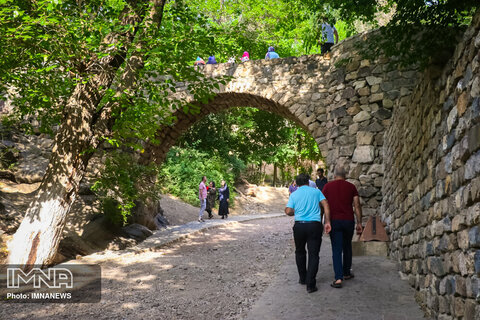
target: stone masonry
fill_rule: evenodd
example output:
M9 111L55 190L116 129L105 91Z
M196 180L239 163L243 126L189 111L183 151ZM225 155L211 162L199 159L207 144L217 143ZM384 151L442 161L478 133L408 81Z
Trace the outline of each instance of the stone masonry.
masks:
M410 284L417 289L417 299L424 307L428 315L437 319L480 319L480 51L480 10L457 46L453 57L443 70L427 70L422 76L412 95L396 101L390 126L384 137L384 170L382 216L388 224L391 240L391 257L398 262L402 273L406 275Z
M356 45L366 39L367 33L346 40L334 47L331 59L315 55L269 60L251 61L237 65L207 65L203 70L208 77L231 75L233 79L218 90L218 94L209 103L201 105L199 114L175 113L176 121L173 125L159 129L158 136L161 143L146 150L146 154L154 161L161 162L169 149L186 130L205 115L235 107L250 106L276 113L294 121L312 134L326 158L330 179L336 165L343 164L348 170L348 177L359 189L365 217L374 214L381 214L390 236L390 255L398 264L401 271L417 291L417 299L429 317L441 319L480 319L480 51L480 10L457 46L454 55L444 67L432 67L423 72L393 68L390 60L380 57L373 61L362 59ZM178 84L179 94L188 98L185 85Z
M349 171L349 180L357 186L362 199L365 217L374 214L379 214L382 198L381 188L383 180L382 151L385 128L389 126L393 105L397 100L410 94L419 74L415 71L400 71L390 66L388 59L379 59L375 61L362 60L355 44L364 40L365 34L345 40L336 46L331 59L327 59L319 55L313 55L270 60L257 60L235 65L223 64L205 66L203 70L207 76L212 77L227 75L233 76L232 80L218 90L218 94L207 104L201 105L199 114L186 114L180 111L175 113L177 120L174 125L158 130L160 145L146 151L156 162L161 162L170 148L185 131L205 115L236 107L249 106L272 112L294 121L312 134L326 160L329 171L329 178L333 178L333 169L338 162L344 164ZM177 94L188 98L185 84L177 84Z

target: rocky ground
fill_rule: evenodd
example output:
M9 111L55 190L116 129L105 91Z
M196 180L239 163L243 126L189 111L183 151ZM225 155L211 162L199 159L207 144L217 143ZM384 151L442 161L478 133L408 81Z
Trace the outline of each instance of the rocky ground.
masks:
M280 267L292 250L293 243L291 229L293 222L290 217L255 220L224 226L202 232L156 251L120 257L102 262L102 302L95 304L3 304L0 309L0 319L206 319L240 319L244 318L256 300L273 280Z

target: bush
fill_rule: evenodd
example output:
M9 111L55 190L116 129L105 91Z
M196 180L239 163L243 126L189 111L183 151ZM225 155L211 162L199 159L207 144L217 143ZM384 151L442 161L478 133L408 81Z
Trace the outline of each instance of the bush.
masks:
M203 175L207 176L208 183L213 180L218 188L220 187L220 181L225 180L230 188L232 204L234 198L233 191L233 185L235 178L234 170L240 172L243 165L237 159L234 166L228 161L231 159L223 159L218 156L199 151L191 148L172 147L168 153L166 159L159 172L159 178L162 191L169 193L180 198L186 202L196 206L200 205L198 197L198 187Z
M105 167L100 178L94 184L91 188L100 200L102 204L103 212L108 219L116 225L125 225L132 210L135 206L135 202L147 199L158 199L159 195L159 191L154 181L158 171L156 165L149 165L145 166L138 163L131 153L118 151L110 153L105 163Z

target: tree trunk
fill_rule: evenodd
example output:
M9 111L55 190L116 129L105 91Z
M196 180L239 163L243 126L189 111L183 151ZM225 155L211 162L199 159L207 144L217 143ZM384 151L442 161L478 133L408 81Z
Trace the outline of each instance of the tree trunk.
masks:
M64 110L64 116L60 128L55 137L55 141L49 165L35 198L27 211L21 224L9 244L9 252L8 263L21 265L28 269L27 265L48 265L53 261L61 238L67 215L76 197L80 182L85 174L88 162L101 140L101 136L112 127L114 120L110 114L115 104L109 102L99 111L97 109L106 91L111 85L119 69L124 62L127 52L124 50L114 56L104 57L95 63L96 70L103 70L89 79L87 83L77 85L67 103ZM134 54L129 59L121 78L122 82L117 92L134 88L137 72L143 65L141 57ZM155 23L161 23L164 4L164 0L155 0L148 17ZM137 12L128 12L123 15L122 24L138 25L143 19L144 14ZM124 45L130 45L134 40L136 32L129 32L122 35L116 35ZM108 39L115 39L115 35L110 35Z
M274 163L273 179L273 187L276 187L277 179L277 165L278 164Z

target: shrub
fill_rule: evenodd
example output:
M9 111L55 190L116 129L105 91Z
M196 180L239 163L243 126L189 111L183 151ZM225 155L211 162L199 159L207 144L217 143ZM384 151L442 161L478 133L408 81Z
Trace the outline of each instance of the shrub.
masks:
M172 147L168 153L166 160L160 169L159 176L160 186L163 192L169 193L180 198L186 202L196 206L200 205L198 197L198 187L203 175L207 176L208 182L213 180L218 188L221 180L225 180L230 188L232 204L234 198L233 191L233 183L235 179L234 171L237 170L240 172L241 164L236 161L236 167L231 165L228 159L224 159L214 154L213 155L208 153L189 148Z

